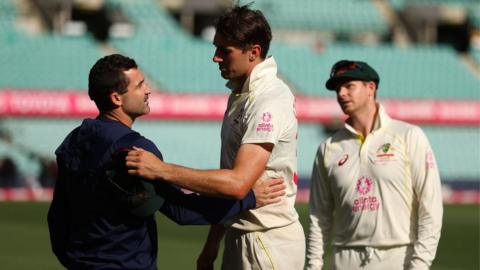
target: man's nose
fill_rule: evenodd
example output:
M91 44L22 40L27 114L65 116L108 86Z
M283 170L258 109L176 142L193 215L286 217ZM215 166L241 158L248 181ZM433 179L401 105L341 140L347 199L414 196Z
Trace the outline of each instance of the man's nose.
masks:
M341 85L337 91L337 94L340 96L342 96L346 94L347 92L346 88L342 86Z
M222 59L218 56L215 54L212 59L213 62L218 63L222 61Z
M212 60L213 62L217 63L222 61L222 59L219 55L218 50L219 49L215 50Z

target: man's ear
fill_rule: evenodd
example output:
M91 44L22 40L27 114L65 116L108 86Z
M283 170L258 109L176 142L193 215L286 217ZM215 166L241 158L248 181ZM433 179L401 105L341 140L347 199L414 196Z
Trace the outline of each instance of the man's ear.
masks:
M110 92L110 99L111 103L117 106L121 106L123 104L122 99L120 94L115 91L114 90L111 94Z
M249 60L252 62L256 60L261 58L261 54L262 50L261 46L257 44L253 44L255 45L252 45L249 51Z
M376 88L376 83L372 81L369 81L367 84L367 89L368 87L370 94L371 92L371 96L375 96Z

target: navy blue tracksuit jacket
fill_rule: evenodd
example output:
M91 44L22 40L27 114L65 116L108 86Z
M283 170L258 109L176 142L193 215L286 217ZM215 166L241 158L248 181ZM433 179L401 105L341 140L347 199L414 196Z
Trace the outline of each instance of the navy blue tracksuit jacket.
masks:
M85 119L82 124L70 133L56 151L58 167L58 175L53 198L48 215L48 222L52 248L60 263L68 269L96 270L105 269L156 269L157 245L157 233L154 213L158 210L174 221L180 224L222 224L239 212L255 207L255 199L252 192L242 201L204 197L194 194L185 195L178 188L160 181L151 182L131 177L127 179L147 192L141 201L132 200L133 195L110 181L112 173L125 174L127 172L116 172L117 168L112 166L115 162L124 164L123 157L115 161L118 151L135 146L143 148L162 158L161 154L153 143L128 127L117 121L105 119Z

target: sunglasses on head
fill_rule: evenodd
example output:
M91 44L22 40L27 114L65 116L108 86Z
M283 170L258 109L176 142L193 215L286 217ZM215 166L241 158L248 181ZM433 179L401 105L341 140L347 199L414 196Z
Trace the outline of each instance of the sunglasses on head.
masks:
M343 62L338 63L332 68L331 72L330 77L334 77L334 76L342 74L349 70L353 70L361 67L360 66L360 65L354 62L350 61L341 61Z

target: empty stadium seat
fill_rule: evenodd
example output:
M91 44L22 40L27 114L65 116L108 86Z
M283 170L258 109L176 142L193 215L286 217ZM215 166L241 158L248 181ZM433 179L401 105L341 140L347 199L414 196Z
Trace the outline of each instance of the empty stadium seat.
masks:
M88 82L87 77L89 70L96 60L102 56L102 53L92 39L85 37L67 37L52 35L30 36L18 34L9 42L0 47L0 73L5 75L0 77L0 87L5 88L26 89L86 90Z
M388 30L388 24L386 20L376 7L371 1L342 0L338 1L320 0L302 0L298 1L282 0L258 0L253 2L253 8L260 9L265 15L271 24L273 28L297 30L325 30L334 31L339 34L346 33L372 32L380 34L385 34ZM243 0L239 2L244 5L253 1L248 0Z
M349 44L333 43L327 45L325 51L317 54L312 48L305 46L294 47L275 43L272 47L272 52L276 57L279 67L282 76L295 87L298 93L309 95L332 96L332 94L325 90L324 83L328 78L331 66L337 61L343 59L352 59L365 61L372 65L378 72L380 76L379 96L387 98L420 98L463 99L480 99L480 93L479 88L480 80L469 70L460 61L453 49L446 47L414 46L406 48L398 48L390 45L364 46Z
M220 146L220 136L221 122L163 121L153 120L144 120L140 118L135 123L133 128L154 142L163 155L166 161L196 168L205 169L219 168ZM427 127L422 127L430 141L436 157L442 180L475 180L480 178L478 167L480 163L480 154L478 142L480 141L480 127ZM19 119L7 118L2 121L2 128L9 130L13 135L13 145L21 145L25 149L49 157L53 158L55 150L69 132L81 123L81 119L43 119L23 118ZM318 147L328 136L321 124L301 123L299 127L298 156L298 171L300 176L306 178L310 177L315 155ZM0 144L0 155L12 152L22 170L32 174L38 173L38 164L29 160L26 155L5 144Z

